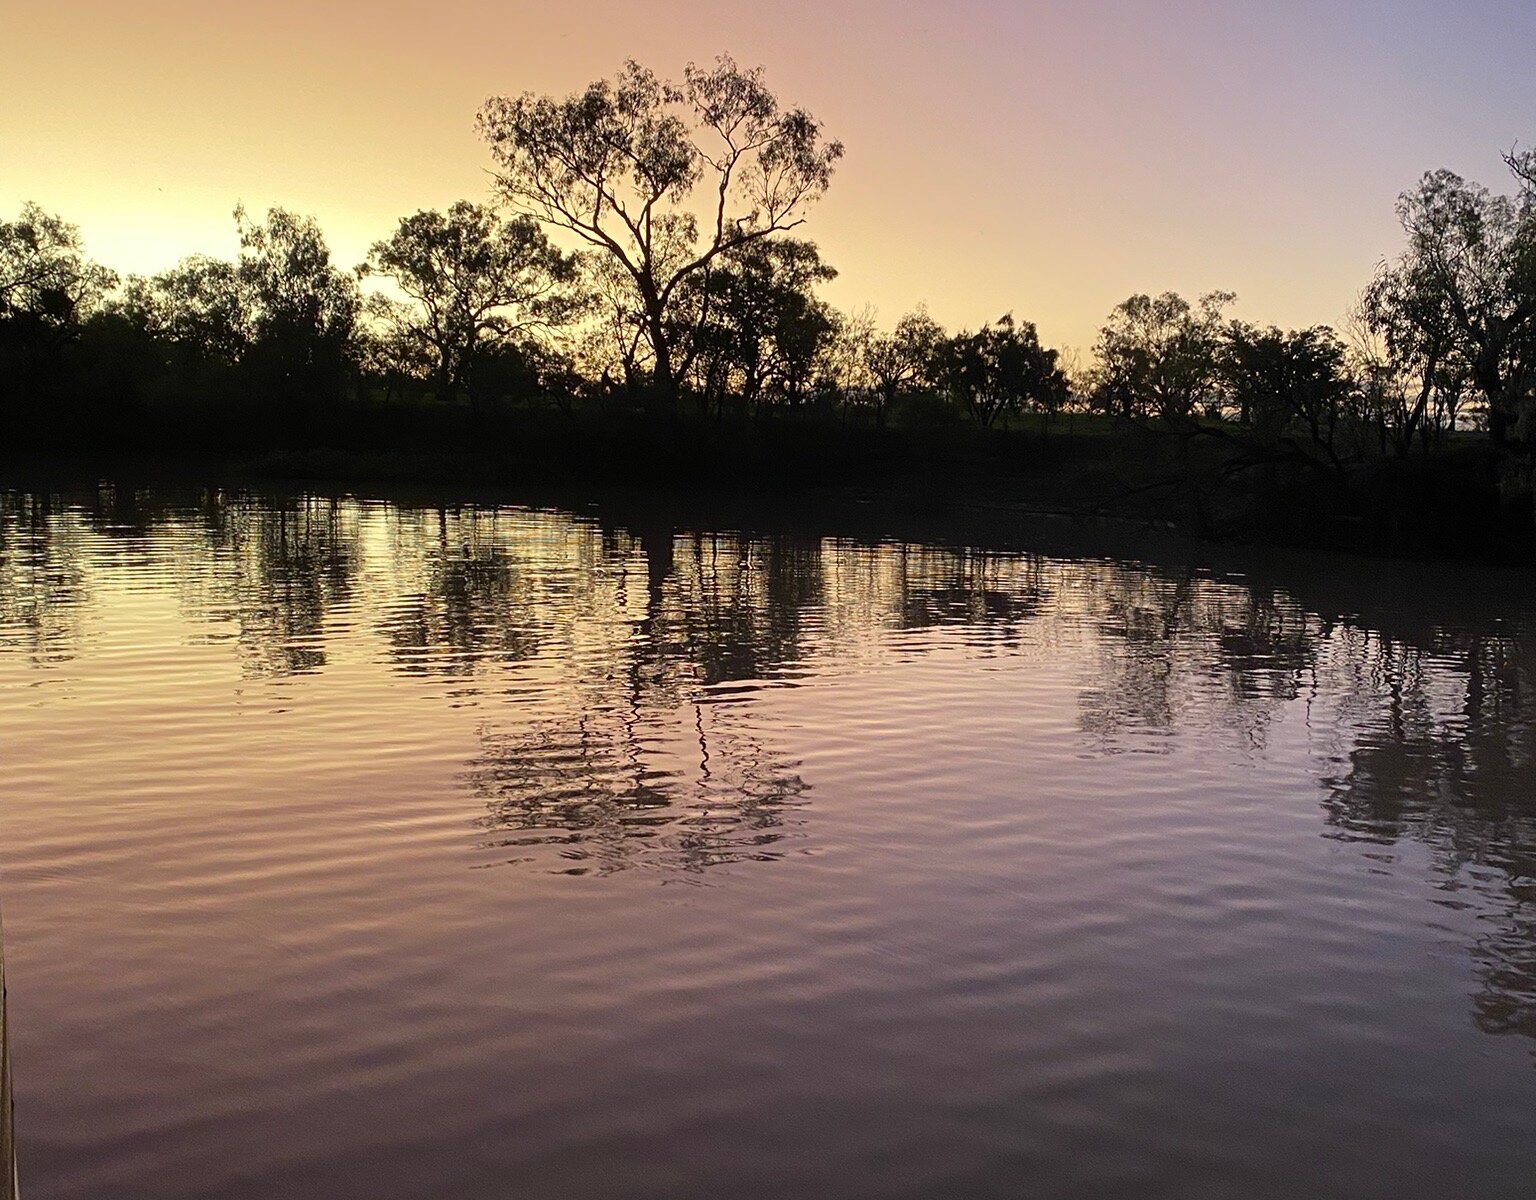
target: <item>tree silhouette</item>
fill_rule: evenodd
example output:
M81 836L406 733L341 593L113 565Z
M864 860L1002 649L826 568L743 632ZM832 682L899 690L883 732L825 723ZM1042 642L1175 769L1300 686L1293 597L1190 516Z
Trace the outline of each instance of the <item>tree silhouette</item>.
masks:
M1221 350L1220 367L1239 421L1267 440L1279 437L1292 422L1300 422L1307 430L1312 444L1321 449L1335 466L1340 465L1335 442L1351 388L1342 345L1330 329L1319 327L1286 333L1274 327L1260 329L1234 321Z
M235 209L241 250L236 269L246 300L252 331L250 357L263 385L290 399L314 402L338 395L345 374L353 362L361 300L354 278L335 267L317 222L274 207L262 223L251 222L242 208Z
M875 415L877 428L883 426L888 411L907 388L932 383L937 369L939 352L944 339L944 331L923 308L902 316L890 334L872 336L864 347L864 360L875 384Z
M820 352L834 328L829 308L813 294L815 285L836 275L812 243L787 237L748 243L729 251L710 275L702 302L705 316L695 333L696 344L689 353L701 375L705 403L713 395L718 403L733 382L744 403L760 405L775 392L793 406L804 397Z
M1360 382L1380 427L1383 450L1390 445L1400 458L1409 455L1417 433L1423 435L1427 446L1431 420L1444 410L1457 408L1468 379L1468 361L1460 352L1460 341L1445 303L1445 296L1415 268L1383 267L1362 295L1353 318L1358 331Z
M1516 196L1497 195L1444 169L1426 174L1415 189L1400 196L1397 210L1409 244L1398 260L1383 267L1367 294L1367 317L1387 335L1393 353L1418 363L1422 387L1420 409L1426 404L1438 371L1450 357L1461 357L1487 404L1489 433L1496 445L1503 445L1536 380L1536 188L1525 173L1532 159L1511 155L1509 162L1522 186Z
M477 122L497 164L497 186L504 197L541 221L573 234L589 247L612 256L635 288L654 362L653 395L658 412L674 409L683 365L677 361L678 331L669 321L681 288L729 251L800 225L807 207L825 191L843 146L823 140L819 124L803 109L784 110L764 82L761 68L745 70L724 54L708 69L690 64L679 87L631 60L614 80L594 81L585 91L562 98L531 95L491 98L480 111ZM708 204L692 209L693 196L702 189Z
M1210 398L1216 378L1222 331L1222 311L1236 298L1232 293L1214 292L1202 297L1196 307L1174 292L1155 297L1138 293L1119 304L1101 331L1096 349L1099 360L1098 396L1102 408L1124 418L1159 416L1168 426L1186 423L1196 415L1198 405Z
M570 285L575 276L575 259L554 248L533 220L523 215L505 221L486 207L459 200L445 212L421 211L402 219L390 238L375 243L358 273L389 277L412 302L381 310L409 338L420 342L430 351L435 392L440 399L456 400L473 378L475 363L489 350L531 335L535 331L566 322L577 306Z
M948 387L981 427L990 428L1000 417L1034 407L1050 413L1056 407L1065 391L1065 379L1056 363L1056 352L1041 347L1035 326L1029 322L1016 322L1010 314L974 333L960 333L943 344L938 355L940 373Z
M239 258L232 262L196 255L151 278L133 277L113 303L114 312L167 350L186 387L204 389L213 373L233 371L252 403L281 412L284 406L329 403L339 399L361 356L359 322L361 299L354 278L335 267L317 222L274 207L263 222L253 222L241 207L234 212L240 243Z
M112 272L85 257L78 228L28 202L15 221L0 221L0 395L13 386L18 393L34 389L51 389L58 375L57 359L62 346L78 336L85 318L117 280Z
M128 280L116 308L157 339L174 347L185 362L232 365L242 360L254 337L248 302L236 264L197 254L186 259L173 268L151 278L135 277Z
M15 221L0 222L0 321L12 321L30 317L46 325L62 327L77 323L87 309L117 282L114 273L86 259L77 227L29 202Z

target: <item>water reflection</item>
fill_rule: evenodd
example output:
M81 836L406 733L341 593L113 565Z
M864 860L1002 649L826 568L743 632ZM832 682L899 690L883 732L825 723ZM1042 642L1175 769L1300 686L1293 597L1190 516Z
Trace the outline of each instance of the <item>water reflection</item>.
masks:
M1481 983L1472 1005L1481 1029L1536 1036L1536 635L1529 616L1490 606L1407 610L1390 580L1365 581L1342 603L1328 584L1218 576L1182 565L1101 561L955 547L700 531L644 516L618 520L494 507L408 506L315 496L272 497L213 490L173 493L105 488L83 496L0 495L0 653L17 653L45 672L86 651L82 622L101 580L116 571L144 588L175 588L192 640L230 641L247 679L282 679L332 669L337 652L376 658L402 678L443 685L449 702L478 708L478 748L459 775L477 805L474 836L491 861L583 874L646 866L685 873L787 853L812 837L815 790L788 730L753 718L753 705L771 688L928 650L938 642L905 634L944 629L981 670L991 659L1048 655L1078 664L1076 730L1091 753L1169 753L1182 736L1215 732L1245 754L1265 755L1278 728L1302 727L1316 761L1326 835L1382 848L1409 841L1427 848L1446 904L1467 888L1496 899L1471 950Z
M214 496L203 512L209 550L217 566L211 582L213 604L233 615L238 625L238 641L247 671L255 675L290 675L318 670L327 664L326 624L331 612L351 600L359 567L359 523L356 509L333 499L302 499L280 506L227 505Z
M1474 1019L1485 1032L1536 1035L1536 788L1536 724L1534 720L1536 641L1529 632L1478 636L1434 630L1422 646L1391 641L1374 632L1349 630L1338 638L1346 650L1329 665L1344 680L1349 719L1362 733L1348 749L1339 772L1327 778L1326 815L1332 830L1342 839L1390 846L1407 837L1428 846L1446 905L1460 906L1459 893L1472 886L1503 896L1471 948L1483 986L1474 999Z
M1286 704L1296 699L1327 638L1326 624L1278 590L1255 583L1218 582L1189 571L1126 570L1098 569L1074 585L1090 609L1097 638L1093 647L1095 669L1080 694L1080 726L1106 753L1133 750L1165 754L1181 727L1223 730L1254 752L1265 748L1269 727Z
M688 764L668 752L657 729L648 740L639 709L586 712L575 718L574 729L556 725L516 732L488 729L482 734L483 752L470 766L467 778L486 805L484 847L507 851L506 862L538 861L526 852L534 846L557 846L565 874L586 874L645 864L692 873L724 863L775 857L800 824L799 810L808 787L796 767L749 731L713 719L714 706L694 703L697 762Z
M81 539L59 535L58 502L50 497L0 493L0 650L21 651L35 662L66 661L76 652L79 632L73 621L88 598Z

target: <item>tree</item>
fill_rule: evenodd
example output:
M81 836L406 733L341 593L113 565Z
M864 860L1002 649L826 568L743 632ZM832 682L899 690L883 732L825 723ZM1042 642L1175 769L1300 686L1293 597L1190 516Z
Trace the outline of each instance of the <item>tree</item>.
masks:
M803 399L822 354L835 331L836 322L830 308L815 295L814 286L837 275L812 242L786 237L746 243L727 252L706 278L701 279L703 295L688 298L689 310L696 306L703 315L687 341L688 355L706 407L712 399L718 413L724 396L733 390L749 405L766 403L775 393L793 405Z
M254 336L246 299L236 264L198 254L151 278L130 277L114 307L158 340L171 344L185 364L214 363L232 365L240 361Z
M116 282L116 275L86 258L77 227L29 202L14 221L0 221L0 373L8 378L0 381L2 389L14 378L24 387L52 382L58 371L57 358L64 345L78 336L85 318Z
M1058 407L1066 389L1066 380L1057 364L1057 353L1041 346L1035 326L1029 322L1017 322L1007 313L994 325L985 325L976 333L962 332L944 342L938 353L939 372L946 385L982 428L990 428L1001 415L1016 413L1031 407L1049 413Z
M1515 196L1498 195L1445 169L1425 174L1417 188L1400 196L1397 212L1409 242L1400 259L1382 269L1371 295L1372 316L1406 352L1416 348L1422 361L1426 393L1446 354L1462 357L1488 408L1489 431L1496 444L1503 444L1536 382L1536 189L1536 156L1510 154L1507 160L1521 187Z
M362 361L358 322L362 302L354 278L333 266L322 234L314 220L273 208L263 223L251 222L241 207L234 212L241 250L234 263L196 254L153 278L131 278L113 305L120 314L174 351L173 362L201 388L208 372L231 368L254 395L299 401L332 399L340 393L347 372Z
M906 389L932 382L940 348L944 341L944 331L923 308L903 316L890 334L872 336L866 344L865 361L875 384L876 404L876 427L883 427L887 412Z
M582 91L563 98L527 94L490 99L478 114L478 126L494 157L498 190L513 205L616 260L635 292L653 359L653 394L657 410L670 413L688 363L678 360L682 332L671 318L681 290L696 276L710 271L724 254L799 226L809 205L824 193L843 146L823 139L819 125L804 109L782 109L757 68L745 71L724 54L708 69L689 64L678 87L631 60L614 80L595 81Z
M1353 386L1346 369L1344 348L1332 330L1322 326L1287 333L1273 327L1264 330L1235 321L1229 329L1221 353L1221 371L1239 419L1266 440L1279 438L1293 421L1304 425L1313 444L1324 452L1336 466L1339 462L1336 449L1337 431Z
M614 390L616 373L621 379L626 393L633 401L645 393L650 376L650 364L645 317L636 298L632 282L612 256L595 252L578 254L581 293L588 299L590 319L578 336L578 353L586 373L598 381L599 390L605 394Z
M404 332L430 349L436 392L441 399L456 399L465 388L478 358L489 350L569 320L576 306L570 285L576 274L576 260L556 249L531 218L521 215L505 221L487 207L459 200L445 212L421 211L402 219L390 238L374 243L359 275L382 275L392 280L412 302L408 310L394 310Z
M1458 364L1468 362L1468 345L1452 318L1444 289L1419 265L1404 261L1394 266L1384 265L1362 295L1355 320L1364 329L1360 340L1377 418L1381 423L1384 443L1389 440L1398 454L1406 455L1427 416L1438 385L1457 371Z
M368 297L365 307L370 319L361 332L358 341L359 365L365 377L382 388L386 402L396 397L404 398L412 384L418 384L432 375L435 364L431 347L414 334L411 327L413 314L403 302L377 294Z
M54 328L77 327L83 316L117 283L114 273L86 259L77 227L29 202L14 221L0 221L0 321L33 320Z
M822 348L817 366L817 388L842 406L844 417L850 406L868 404L875 401L873 377L867 363L870 342L875 337L875 317L872 307L864 306L856 310L847 312L829 308L833 329Z
M1217 377L1218 357L1223 335L1222 311L1236 299L1232 293L1214 292L1202 297L1195 307L1175 292L1154 297L1140 293L1119 304L1100 333L1096 351L1099 364L1097 393L1101 407L1124 418L1158 417L1171 426L1193 421L1199 405L1210 398Z
M355 365L357 328L362 303L354 276L336 269L316 221L274 207L261 224L249 221L242 207L235 210L241 253L235 269L251 331L251 343L245 359L260 387L273 388L289 399L316 401L340 395L346 372Z
M826 350L831 344L837 329L836 315L826 303L802 290L786 294L776 318L772 336L772 379L776 393L788 407L795 408L806 402Z

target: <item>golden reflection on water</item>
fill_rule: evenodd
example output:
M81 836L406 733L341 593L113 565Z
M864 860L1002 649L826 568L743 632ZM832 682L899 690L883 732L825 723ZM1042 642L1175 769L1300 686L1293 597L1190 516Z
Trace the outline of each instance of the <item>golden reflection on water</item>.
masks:
M1383 1177L1424 1167L1400 1148L1336 1144L1364 1104L1426 1146L1466 1129L1413 1124L1422 1079L1393 1081L1404 1043L1444 1017L1445 994L1480 1033L1536 1035L1536 613L1518 577L1332 564L1327 572L1240 576L1190 565L897 541L713 530L640 509L620 517L507 507L406 504L321 495L103 489L81 495L0 494L0 712L7 730L8 909L23 1105L31 1093L39 1168L53 1194L197 1194L219 1172L224 1195L262 1194L252 1179L318 1196L370 1154L352 1125L317 1124L308 1184L255 1163L251 1130L286 1137L284 1091L317 1103L338 1072L367 1079L380 1055L401 1057L397 1086L427 1087L442 1105L408 1194L436 1194L443 1162L478 1144L472 1113L544 1129L565 1102L523 1072L623 1021L637 1027L587 1089L583 1118L542 1135L552 1179L598 1145L628 1089L649 1087L644 1045L687 1046L667 1010L764 1022L767 1072L729 1129L786 1121L797 1038L823 1059L876 1034L864 1023L902 988L929 987L880 1018L894 1040L845 1064L873 1099L867 1139L894 1164L900 1146L937 1136L924 1170L957 1153L948 1185L1007 1195L1005 1140L952 1145L930 1131L974 1103L1012 1113L1031 1138L1042 1196L1111 1184L1121 1150L1152 1174L1244 1135L1210 1083L1189 1119L1205 1140L1129 1151L1138 1086L1155 1108L1184 1094L1217 1025L1248 1072L1297 1069L1275 1092L1313 1110L1296 1135ZM225 1062L253 1036L289 1036L247 997L269 985L286 995L301 1044L250 1070L237 1113L174 1064L95 1078L72 1048L119 1038L129 1056L183 1040L187 1064ZM1536 1108L1536 1072L1481 1065L1488 1171L1530 1161L1506 1140ZM1090 1156L1068 1151L1073 1118L1051 1098L1098 1061L1120 1062L1078 1099L1107 1121ZM702 1039L687 1056L696 1100L735 1078L746 1052ZM769 1162L730 1140L700 1188L760 1184ZM632 1192L589 1178L589 1194L692 1194L658 1148L625 1152L660 1172ZM696 1137L702 1119L673 1091L655 1113L671 1137ZM1257 1151L1208 1169L1235 1187L1277 1167ZM689 907L653 908L654 883L714 885ZM516 1008L523 1042L473 995L475 978ZM1370 1047L1372 1069L1330 1076L1320 1044L1341 1064ZM516 1082L526 1092L517 1116L482 1091ZM141 1160L119 1150L134 1129L161 1149ZM1443 1028L1433 1051L1473 1070ZM1105 980L1109 962L1134 975L1127 995ZM1292 1182L1328 1194L1289 1154ZM669 1010L641 1000L686 985ZM406 1104L386 1075L378 1103ZM1177 1013L1217 1005L1187 1030ZM940 1107L896 1113L896 1096Z

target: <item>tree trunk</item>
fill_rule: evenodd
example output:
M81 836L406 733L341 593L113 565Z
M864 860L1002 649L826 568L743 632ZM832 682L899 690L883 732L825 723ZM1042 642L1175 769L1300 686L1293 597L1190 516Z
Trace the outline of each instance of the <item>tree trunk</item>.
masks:
M1488 423L1490 439L1495 447L1501 448L1506 444L1509 424L1504 384L1498 366L1498 358L1494 345L1489 344L1482 347L1474 365L1474 375L1477 385L1485 397L1488 409Z
M672 359L671 348L667 340L659 302L647 299L647 327L655 358L655 368L651 388L648 394L646 407L650 416L660 419L669 419L676 414L678 390Z

